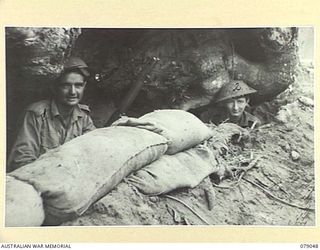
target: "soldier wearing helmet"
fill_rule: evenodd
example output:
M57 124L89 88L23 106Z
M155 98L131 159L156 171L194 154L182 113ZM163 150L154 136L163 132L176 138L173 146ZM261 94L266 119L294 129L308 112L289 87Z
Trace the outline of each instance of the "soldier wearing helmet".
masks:
M52 98L44 100L31 104L26 110L22 126L20 130L8 160L8 170L11 171L34 161L41 155L49 150L57 147L78 136L95 129L95 127L89 115L90 110L87 106L79 103L82 99L89 74L88 67L84 61L77 57L72 57L65 62L63 71L54 83L52 87Z
M253 128L259 126L261 123L259 119L246 111L245 110L249 102L249 96L257 91L250 87L244 82L240 80L236 80L230 82L222 87L218 94L216 102L218 109L210 108L199 115L200 119L204 122L212 122L217 125L223 122L231 122L236 124L242 127L248 127Z

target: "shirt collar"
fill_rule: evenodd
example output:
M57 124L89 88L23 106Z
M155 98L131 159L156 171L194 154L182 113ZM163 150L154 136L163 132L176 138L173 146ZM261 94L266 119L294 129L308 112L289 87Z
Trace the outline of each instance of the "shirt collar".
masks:
M238 123L240 127L241 126L248 126L248 121L246 113L246 111L244 111L240 118Z
M52 118L55 117L61 116L58 109L56 102L53 98L51 101L50 108ZM74 121L78 119L78 117L83 117L83 113L80 108L78 104L77 104L74 109L72 113L71 121Z
M248 112L244 111L237 121L232 121L229 116L225 113L222 115L221 116L220 120L224 122L231 122L236 124L240 126L241 127L249 126L248 125L248 120L247 113Z

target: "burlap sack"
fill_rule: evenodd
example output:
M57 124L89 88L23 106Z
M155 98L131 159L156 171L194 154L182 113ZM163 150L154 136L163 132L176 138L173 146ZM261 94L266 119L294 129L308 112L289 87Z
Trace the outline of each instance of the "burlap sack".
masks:
M37 160L10 173L9 175L32 184L37 191L41 192L45 204L46 216L52 215L63 220L68 218L68 216L80 215L85 212L88 207L115 187L124 177L157 159L167 150L167 141L164 137L146 130L129 127L111 127L98 129L76 138L56 149L54 149L43 155Z
M42 224L45 217L42 199L39 193L35 190L33 186L25 182L20 181L10 176L6 176L6 188L5 211L5 227L13 227L38 226Z
M131 118L125 117L115 122L113 125L130 126L142 128L152 131L161 135L168 139L170 141L168 149L166 154L174 154L181 151L191 148L197 145L203 141L211 137L211 131L204 123L191 113L181 110L157 110L153 112L147 114L139 118Z
M214 156L208 148L202 145L174 155L163 155L161 158L129 176L128 181L138 188L142 193L150 195L158 195L166 193L178 188L186 187L193 188L199 184L203 179L212 173L218 171L218 165Z

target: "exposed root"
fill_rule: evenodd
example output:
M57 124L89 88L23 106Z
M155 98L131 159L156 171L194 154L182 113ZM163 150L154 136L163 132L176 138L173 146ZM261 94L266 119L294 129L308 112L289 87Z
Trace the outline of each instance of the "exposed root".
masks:
M279 202L280 202L286 205L300 209L308 211L315 211L315 209L307 207L303 207L295 204L290 203L274 195L269 191L262 187L258 184L252 181L245 178L242 179L244 180L256 187L257 187L268 195L270 196Z
M213 183L211 184L215 187L225 189L233 189L237 187L240 183L243 178L244 174L251 169L256 166L257 162L263 157L261 156L259 156L252 160L248 166L244 167L231 167L231 171L232 170L242 171L241 172L239 176L236 181L229 185L230 186L225 186L217 185Z
M168 195L164 195L164 197L174 200L182 204L186 207L193 213L202 221L206 224L209 225L211 224L206 220L194 210L187 204L181 200L175 197Z

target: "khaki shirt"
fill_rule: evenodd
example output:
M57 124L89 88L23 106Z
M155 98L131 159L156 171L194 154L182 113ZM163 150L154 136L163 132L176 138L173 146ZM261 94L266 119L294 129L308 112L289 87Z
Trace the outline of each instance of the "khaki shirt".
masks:
M220 113L214 113L209 110L207 110L200 114L199 117L203 122L207 123L211 122L217 125L224 122L233 122L229 120L228 117ZM261 121L256 117L249 113L245 111L244 111L242 115L238 121L235 123L241 127L246 128L251 128L255 123L254 128L255 128L261 125Z
M63 123L56 104L54 100L43 100L29 106L26 111L22 126L20 130L8 160L8 170L11 171L32 162L49 150L57 147L69 141L78 136L95 129L95 127L89 115L90 111L88 107L89 106L78 104L75 108L71 116L69 127Z

